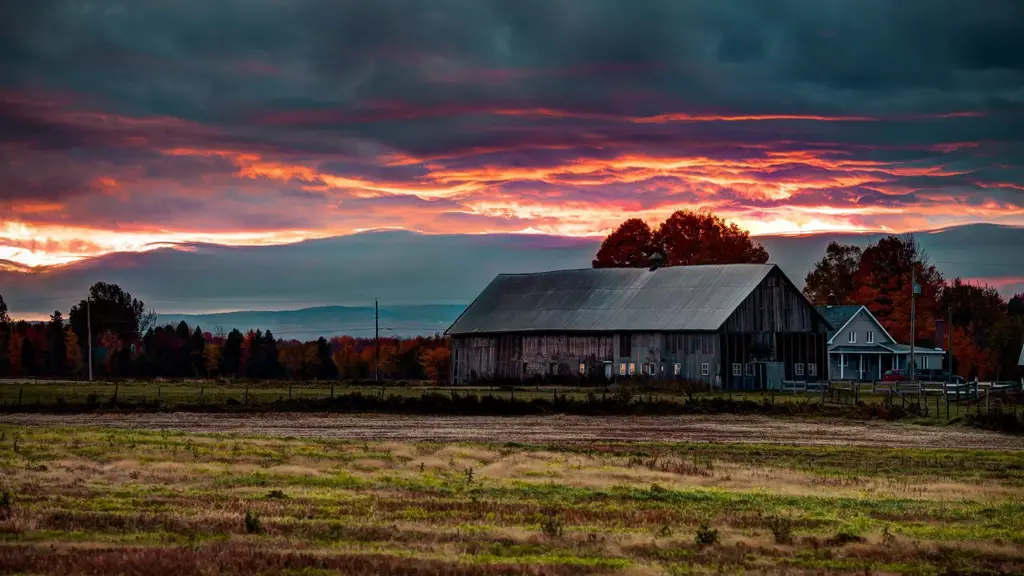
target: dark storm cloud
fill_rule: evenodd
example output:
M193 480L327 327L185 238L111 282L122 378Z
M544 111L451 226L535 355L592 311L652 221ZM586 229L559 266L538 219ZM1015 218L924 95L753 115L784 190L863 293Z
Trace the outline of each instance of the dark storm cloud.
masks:
M289 229L320 235L384 226L400 226L434 232L537 229L578 234L600 233L632 210L653 219L677 206L717 208L748 226L768 222L767 213L800 225L906 229L988 220L1021 225L1024 172L1024 3L1014 0L650 0L294 0L136 1L10 0L0 5L0 196L26 222L74 221L108 227L166 221L182 230Z

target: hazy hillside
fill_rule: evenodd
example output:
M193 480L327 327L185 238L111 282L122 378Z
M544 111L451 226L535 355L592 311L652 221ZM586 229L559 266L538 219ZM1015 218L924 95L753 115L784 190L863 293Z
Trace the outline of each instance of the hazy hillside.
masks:
M159 324L176 324L183 320L191 326L200 325L204 331L216 332L220 330L226 332L236 328L244 332L251 329L271 330L276 337L284 339L311 340L321 336L349 335L361 337L372 337L374 333L374 307L352 307L330 306L288 311L246 311L195 315L174 314L158 315ZM440 333L447 329L464 309L463 305L422 305L418 306L393 306L380 308L380 332L382 336L410 336Z
M38 272L0 270L0 290L15 316L27 313L41 318L56 309L65 313L97 280L119 284L159 313L204 313L231 310L292 310L331 306L371 307L376 297L385 308L430 304L453 305L452 311L468 304L496 274L588 267L599 245L598 239L521 235L424 235L411 232L393 231L366 233L279 246L231 247L212 245L187 245L141 253L123 253ZM992 225L973 225L916 234L944 275L988 280L1007 295L1024 289L1024 228ZM880 235L852 234L822 234L803 236L758 237L776 262L799 286L814 262L820 259L829 240L865 245ZM366 322L366 315L321 319L318 311L301 320L328 328ZM423 318L402 317L408 326L444 324L453 314L434 316L425 312Z

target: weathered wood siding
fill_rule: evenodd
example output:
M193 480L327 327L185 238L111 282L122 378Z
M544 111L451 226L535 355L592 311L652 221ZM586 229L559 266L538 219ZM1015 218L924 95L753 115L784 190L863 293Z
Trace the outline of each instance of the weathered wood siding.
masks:
M723 328L725 332L734 333L818 332L827 332L827 327L812 306L800 292L777 269L772 271L764 280L737 308L724 323Z
M497 335L457 336L452 338L453 374L456 383L463 383L483 379L522 379L551 376L570 377L579 375L580 363L584 365L584 376L604 374L604 362L613 360L615 337L611 334L504 334Z
M614 334L516 334L457 336L452 338L453 378L457 384L489 379L530 379L538 377L583 378L642 378L701 380L710 383L715 375L718 343L714 333L698 333L625 332Z

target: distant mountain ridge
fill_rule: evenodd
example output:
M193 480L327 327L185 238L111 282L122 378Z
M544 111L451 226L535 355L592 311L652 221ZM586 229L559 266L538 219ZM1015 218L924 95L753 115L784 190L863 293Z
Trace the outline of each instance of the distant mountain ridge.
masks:
M229 310L298 311L328 307L372 308L375 298L387 309L417 305L449 305L458 310L467 305L499 273L536 272L589 267L600 244L600 239L533 235L429 235L403 231L379 231L273 246L224 246L209 244L191 244L139 253L118 253L51 269L28 271L0 268L0 290L14 316L45 318L55 310L66 312L86 295L89 286L96 281L115 283L145 302L146 306L173 318ZM960 277L990 282L1006 296L1024 290L1024 227L979 224L914 233L946 278ZM799 286L831 240L864 246L885 234L832 233L797 236L756 236L770 253L770 262L777 264ZM450 317L425 315L421 321L406 317L400 329L440 325ZM315 313L307 320L325 328L348 327L349 318L366 323L367 315L320 321ZM309 330L294 321L279 330ZM243 322L265 329L263 320ZM201 320L204 330L211 321Z
M346 335L358 337L374 337L374 308L370 306L324 306L292 310L270 311L246 311L200 314L157 314L158 325L176 325L183 320L191 327L198 325L205 331L213 332L237 329L243 332L250 330L271 330L275 337L286 340L311 340L321 336L328 337ZM465 305L435 305L384 306L379 310L381 336L396 336L407 337L421 335L427 336L444 332L464 309Z

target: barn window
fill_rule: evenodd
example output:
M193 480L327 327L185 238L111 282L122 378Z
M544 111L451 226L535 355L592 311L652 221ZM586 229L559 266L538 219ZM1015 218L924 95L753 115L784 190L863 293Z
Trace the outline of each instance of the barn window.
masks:
M584 363L580 363L579 366L579 375L584 376L586 372L586 364Z
M635 375L636 371L636 367L634 362L630 362L628 366L628 374L631 376Z
M621 376L626 376L626 373L627 367L626 363L620 363L620 370L619 372Z
M733 363L732 366L732 375L735 376L742 376L742 364L740 363Z
M746 364L745 372L746 376L754 376L754 366L751 362Z
M817 376L817 372L816 365L815 363L807 363L806 366L807 375L810 376Z
M709 374L709 363L705 363L707 362L701 364L701 372L702 376L708 376ZM679 366L678 364L675 366Z
M678 377L681 373L681 364L679 363L674 363L673 368L673 374Z
M558 374L558 364L553 362L549 364L549 374L554 375Z
M803 376L804 374L804 364L802 363L795 363L794 366L794 374L797 376Z
M619 342L620 346L619 355L623 357L627 357L631 356L631 334L625 333L619 335Z
M855 344L857 341L856 335L856 331L852 330L848 332L848 343L853 344Z

